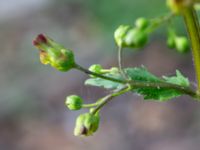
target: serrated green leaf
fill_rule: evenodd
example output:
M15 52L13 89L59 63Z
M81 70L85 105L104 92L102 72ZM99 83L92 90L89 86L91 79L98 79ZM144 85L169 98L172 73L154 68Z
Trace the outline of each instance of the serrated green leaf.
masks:
M163 76L163 78L166 82L179 85L182 86L188 87L190 84L188 79L182 75L180 71L178 70L176 70L176 76L169 77Z
M125 71L126 73L132 80L137 81L142 81L142 82L146 81L153 82L157 82L161 81L159 78L147 71L147 69L143 66L140 68L136 68L138 67L132 68L126 68Z
M139 68L129 68L125 69L126 72L129 77L130 78L135 81L145 82L149 82L158 83L165 82L180 85L186 87L190 86L189 85L189 82L187 78L185 78L177 69L176 74L176 76L168 77L163 77L163 79L161 79L159 78L147 71L147 69L143 67ZM180 92L180 91L168 88L163 88L159 87L153 88L145 87L143 88L138 88L133 90L133 92L135 92L143 96L146 100L150 99L162 101L170 100L171 99L182 95L183 93Z
M85 85L88 85L100 87L107 89L118 89L123 87L123 84L122 84L115 82L99 78L89 78L91 79L87 79L85 82ZM115 74L105 74L105 76L112 77L112 78L121 79L121 76L117 73Z
M162 82L170 83L178 85L185 87L187 87L189 86L189 82L187 78L182 75L177 69L176 73L176 76L169 77L163 76L163 78L156 77L156 76L149 72L148 71L145 67L141 66L143 67L137 68L128 68L124 69L124 70L129 78L134 81L146 83L164 83ZM164 101L169 100L176 97L183 95L181 94L184 94L177 90L169 88L164 88L157 86L159 87L151 88L149 87L137 88L132 91L139 94L143 96L145 100L149 100L149 99L153 100ZM123 85L119 83L114 82L99 78L90 78L85 81L85 84L88 85L100 87L102 87L106 89L118 89L123 87ZM105 75L114 78L118 79L122 79L121 75L118 73L115 73L111 74L103 74Z
M171 99L182 95L183 94L178 91L173 89L161 88L157 89L159 88L139 88L134 91L136 92L144 97L145 100L155 100L164 101L169 100Z

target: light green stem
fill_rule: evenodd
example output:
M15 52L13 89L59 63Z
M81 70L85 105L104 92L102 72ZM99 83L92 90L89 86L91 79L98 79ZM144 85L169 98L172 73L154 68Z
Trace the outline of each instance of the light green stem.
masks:
M92 114L95 114L97 112L105 105L115 97L116 97L123 94L128 92L132 89L131 86L127 85L125 86L124 87L124 88L118 90L102 98L98 101L97 100L98 105L92 112Z
M152 23L151 24L146 30L147 33L151 33L160 26L165 23L170 21L174 15L173 13L169 13L169 14L156 18L151 20Z

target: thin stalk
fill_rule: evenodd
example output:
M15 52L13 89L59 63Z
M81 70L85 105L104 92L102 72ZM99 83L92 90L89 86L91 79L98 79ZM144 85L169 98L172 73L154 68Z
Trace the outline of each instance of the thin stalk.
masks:
M82 108L86 108L95 107L99 105L99 101L96 101L98 102L88 104L84 104L83 103Z
M161 25L164 23L169 22L172 18L174 15L173 13L168 13L170 14L162 16L158 18L156 18L151 20L152 24L151 23L150 28L149 26L146 30L147 33L151 33Z
M123 69L122 55L123 50L122 47L118 47L118 61L119 71L123 78L128 80L128 76L126 74Z
M184 19L187 29L190 39L192 47L192 52L194 64L196 74L197 84L197 93L200 94L200 29L198 17L196 12L194 8L194 6L188 6L183 12L182 14L184 18Z

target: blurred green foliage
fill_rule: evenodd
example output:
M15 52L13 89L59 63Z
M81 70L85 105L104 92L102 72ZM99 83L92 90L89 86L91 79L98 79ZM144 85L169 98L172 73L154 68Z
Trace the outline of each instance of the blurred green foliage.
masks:
M97 42L99 42L101 46L102 45L100 49L106 49L107 53L109 49L113 49L115 48L115 44L113 38L113 34L115 30L119 25L123 24L134 25L135 20L140 17L151 18L157 17L167 13L169 12L167 7L166 6L165 1L157 0L148 0L150 1L142 0L86 0L88 1L80 0L62 0L60 1L55 1L56 4L59 5L74 4L79 6L90 18L91 23L92 23L96 24L97 28L97 29L101 31L99 32L102 40ZM174 19L173 24L176 28L178 33L182 34L186 34L185 29L185 27L180 17L176 17L178 18ZM157 29L153 35L153 37L166 38L165 36L167 29L163 26Z
M89 0L85 1L81 0L63 0L56 3L58 3L68 2L72 3L78 3L84 6L87 11L97 20L102 24L105 29L109 31L113 31L118 25L123 24L133 24L135 19L142 16L151 18L158 15L159 14L166 13L167 9L164 1L156 0L152 0L148 1L144 0L131 0L133 1L127 0Z

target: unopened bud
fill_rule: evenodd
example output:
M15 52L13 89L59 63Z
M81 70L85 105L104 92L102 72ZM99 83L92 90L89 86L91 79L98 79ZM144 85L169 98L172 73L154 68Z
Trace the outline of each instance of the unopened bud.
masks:
M115 30L114 34L114 38L116 43L119 47L121 47L125 46L124 39L126 35L126 34L131 27L127 25L121 25Z
M74 131L74 135L77 136L88 136L93 135L94 131L95 133L98 128L100 119L100 118L98 113L97 113L94 115L90 113L87 113L79 115L76 121L76 123Z
M135 28L130 30L129 30L127 34L125 39L125 43L126 43L128 47L135 48L140 48L142 47L147 43L148 39L147 33L142 30Z
M182 36L183 37L176 37L175 39L175 43L177 51L183 53L187 52L189 49L189 43L186 37Z
M145 18L141 17L142 18L138 18L135 23L136 27L143 30L147 28L149 25L149 20Z
M78 110L82 108L83 101L82 98L78 97L80 96L74 95L70 95L72 96L68 96L66 99L65 104L70 110Z
M53 67L60 71L67 71L74 67L75 65L73 52L70 50L65 48L48 37L42 34L39 34L33 42L33 45L37 47L39 49L40 55L40 59L41 63L46 64L44 65L49 64Z

